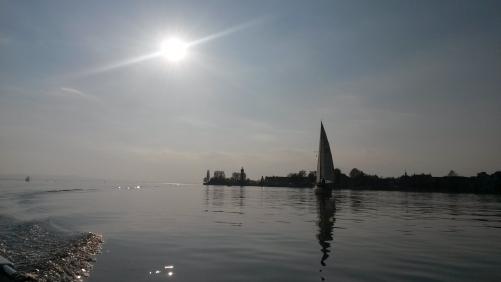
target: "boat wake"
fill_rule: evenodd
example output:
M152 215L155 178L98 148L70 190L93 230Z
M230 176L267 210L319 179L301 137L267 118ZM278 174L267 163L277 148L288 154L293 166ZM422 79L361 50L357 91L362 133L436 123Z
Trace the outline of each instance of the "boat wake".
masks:
M14 265L18 273L14 276L14 281L81 281L89 275L95 256L100 252L103 241L102 236L92 233L81 233L77 234L65 232L58 228L52 225L49 221L21 222L11 218L0 216L0 255L10 260Z

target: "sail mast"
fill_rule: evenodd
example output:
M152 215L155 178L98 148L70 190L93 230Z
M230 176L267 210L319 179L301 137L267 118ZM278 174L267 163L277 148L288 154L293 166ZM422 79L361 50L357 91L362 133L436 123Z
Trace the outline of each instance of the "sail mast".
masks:
M319 143L318 156L317 165L316 182L319 183L320 183L322 178L323 178L322 162L324 151L323 153L322 138L322 132L324 131L323 124L321 121L321 128L320 132Z

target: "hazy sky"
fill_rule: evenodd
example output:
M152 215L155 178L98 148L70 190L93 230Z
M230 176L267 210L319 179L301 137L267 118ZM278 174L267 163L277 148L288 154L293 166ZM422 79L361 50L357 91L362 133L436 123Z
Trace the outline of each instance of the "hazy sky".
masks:
M473 175L480 171L492 172L501 168L501 1L178 1L2 1L0 5L0 174L32 174L73 175L110 178L199 182L207 169L224 169L228 174L244 166L251 179L266 175L283 175L300 169L315 170L320 123L323 119L333 150L334 165L346 172L355 166L370 174L397 176L404 172L444 175L452 168L462 175ZM117 64L156 52L162 39L174 35L192 41L221 32L221 36L191 47L185 60L173 65L160 56L115 68Z

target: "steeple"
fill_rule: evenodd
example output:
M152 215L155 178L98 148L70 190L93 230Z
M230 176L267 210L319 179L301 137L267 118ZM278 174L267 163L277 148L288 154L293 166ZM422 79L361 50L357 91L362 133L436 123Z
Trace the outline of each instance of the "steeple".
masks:
M243 166L241 169L240 176L240 185L244 185L246 180L246 175L244 171L244 170Z

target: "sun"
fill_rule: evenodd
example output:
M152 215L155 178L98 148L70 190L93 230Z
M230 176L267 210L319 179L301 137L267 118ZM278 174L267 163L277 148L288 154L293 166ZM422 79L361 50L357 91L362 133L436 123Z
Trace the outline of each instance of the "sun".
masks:
M172 62L178 62L182 60L186 57L188 49L188 44L179 38L173 37L164 40L161 45L161 49L160 51L163 56L169 61Z

